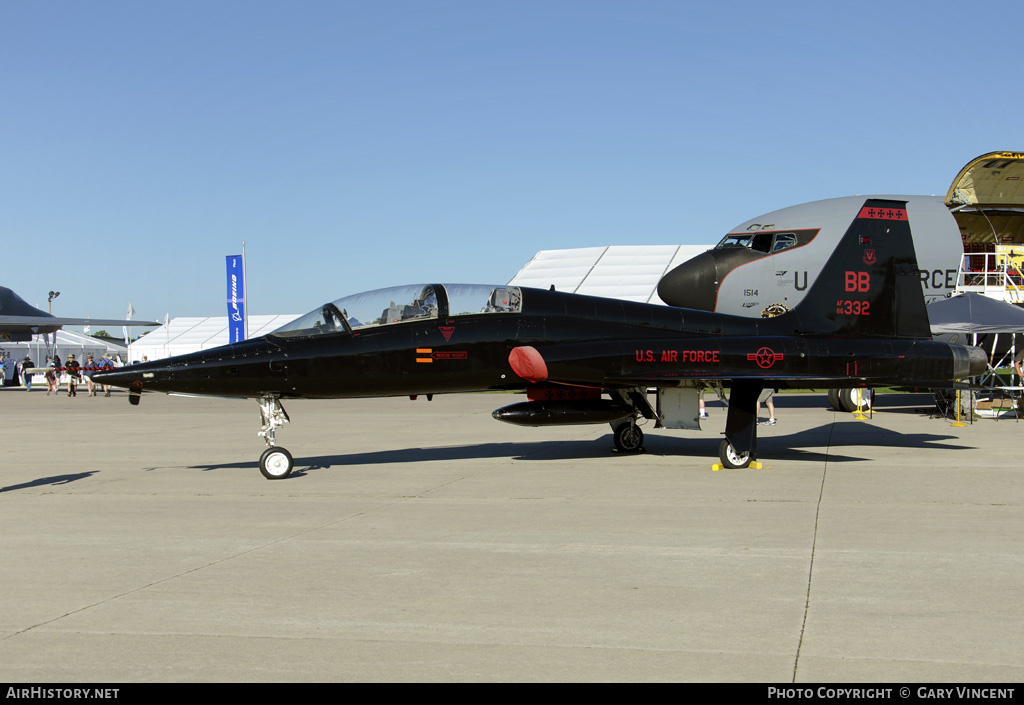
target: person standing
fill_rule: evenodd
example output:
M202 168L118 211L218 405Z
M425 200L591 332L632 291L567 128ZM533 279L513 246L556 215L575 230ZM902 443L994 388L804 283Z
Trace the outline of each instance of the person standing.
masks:
M90 353L87 353L85 365L83 369L83 374L88 392L88 396L96 397L96 386L92 379L92 375L95 369L94 355Z
M47 396L56 391L56 363L52 357L47 356L47 363L44 375L47 385Z
M772 399L774 389L767 389L762 391L762 392L758 399L755 414L755 418L759 415L760 405L764 401L769 413L769 419L765 421L757 421L758 425L767 425L772 426L776 425L775 408Z
M80 378L80 365L73 354L69 354L65 365L68 376L68 396L71 397L77 396L77 388Z
M114 368L115 366L109 354L104 354L99 362L97 366L100 372ZM106 384L102 384L101 386L104 392L104 397L110 397L110 385Z
M21 377L22 385L25 386L26 390L30 392L32 387L32 373L30 370L34 368L34 364L28 355L25 357L21 364Z
M53 391L55 395L59 392L59 383L61 374L63 370L62 362L58 354L54 353L53 360L55 374L54 377Z

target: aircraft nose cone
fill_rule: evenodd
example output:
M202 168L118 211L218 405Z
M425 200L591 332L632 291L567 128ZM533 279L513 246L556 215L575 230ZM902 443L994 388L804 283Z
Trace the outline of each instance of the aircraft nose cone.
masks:
M658 295L666 303L673 306L713 311L715 306L719 281L717 259L713 251L708 251L697 256L676 267L663 277L658 284Z
M720 249L713 249L699 255L678 266L663 277L658 286L658 294L664 302L672 306L712 311L716 310L720 285L729 274L742 265L765 257L766 253L744 247L728 247Z
M978 347L973 346L969 348L969 373L963 377L976 377L982 375L988 368L988 359L985 351Z
M132 367L127 367L123 368L117 368L107 371L94 373L92 376L93 381L100 384L109 385L119 387L130 387L133 381L141 380L142 376L141 371L132 369Z

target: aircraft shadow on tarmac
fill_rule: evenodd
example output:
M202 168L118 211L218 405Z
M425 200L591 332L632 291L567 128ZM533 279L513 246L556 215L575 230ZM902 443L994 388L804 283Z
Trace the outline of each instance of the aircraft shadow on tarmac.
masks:
M845 425L826 424L785 436L762 436L759 440L758 453L763 460L772 458L792 460L842 462L865 460L860 457L839 455L834 450L846 446L891 447L918 449L955 450L970 451L975 447L949 442L959 440L957 436L949 434L911 433L901 433L868 422L852 427ZM824 452L817 452L813 448L823 448Z
M50 485L61 485L84 479L96 474L96 470L88 472L60 475L36 479L32 481L16 485L0 488L0 493L25 489Z
M296 458L294 475L340 467L495 458L507 458L519 461L573 460L614 456L610 437L595 440L551 441L493 443L430 447L399 448L360 453L328 455ZM854 462L868 459L858 456L837 454L834 449L846 446L874 446L950 450L972 450L971 446L949 443L958 438L954 435L922 433L906 434L868 423L854 425L827 423L818 427L780 436L763 436L759 441L759 455L763 460L781 459L805 462ZM645 440L646 452L655 455L711 459L715 457L721 434L710 434L697 438L649 434ZM206 471L236 469L251 470L255 464L251 461L195 465L187 469Z
M878 393L874 402L876 412L907 414L930 416L938 413L933 395L922 393L895 392L893 393ZM829 406L826 392L823 389L820 393L776 394L773 398L776 406L780 409L817 409L841 415L847 412L838 411ZM707 402L707 408L713 413L727 413L726 408L718 400Z
M507 458L515 460L550 460L606 457L611 444L610 438L608 444L591 440L569 441L541 441L525 443L509 442L430 447L398 448L364 453L342 454L296 458L292 476L315 470L329 469L336 466L351 466L493 458ZM225 469L243 469L250 470L255 466L251 460L243 462L188 466L189 468L205 471Z

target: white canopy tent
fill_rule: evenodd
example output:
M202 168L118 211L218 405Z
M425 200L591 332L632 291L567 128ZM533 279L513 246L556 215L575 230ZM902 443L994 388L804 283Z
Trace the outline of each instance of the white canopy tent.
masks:
M178 317L155 329L130 344L128 348L128 363L140 362L144 359L155 360L177 355L185 354L228 344L228 317ZM248 338L254 338L264 335L297 318L298 314L293 315L274 315L248 316Z
M102 355L107 354L125 360L127 347L68 330L62 329L53 334L56 336L53 348L62 361L67 359L68 355L73 353L82 365L85 365L86 355L92 353L97 361ZM15 363L28 356L37 368L45 367L51 349L49 345L48 336L35 335L30 342L0 342L0 355L5 359L6 379L13 379Z
M559 291L665 305L657 294L658 281L671 269L710 249L711 245L659 245L655 246L616 246L540 251L508 282L513 285L548 289L552 286Z

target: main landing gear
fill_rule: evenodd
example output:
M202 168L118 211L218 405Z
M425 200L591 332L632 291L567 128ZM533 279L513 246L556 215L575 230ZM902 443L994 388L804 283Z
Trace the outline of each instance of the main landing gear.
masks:
M268 446L261 456L260 461L260 472L268 479L274 480L288 477L294 468L294 459L286 449L276 446L275 431L290 420L277 395L265 395L257 399L260 406L262 425L258 435L264 438Z
M736 381L731 388L726 423L725 438L719 445L719 456L723 467L733 469L748 468L755 459L757 454L756 411L757 402L763 388L758 382Z
M646 386L637 388L612 390L610 395L627 405L634 411L631 415L611 423L615 447L618 452L626 454L637 454L643 452L643 442L644 434L637 424L638 418L657 419L657 413L648 400Z
M740 469L748 467L753 459L753 454L749 450L745 452L738 452L728 440L724 439L720 442L719 451L719 456L722 463L723 467L733 469Z
M637 426L635 417L631 417L617 423L613 428L613 436L615 447L619 452L627 454L635 454L643 452L643 431Z

